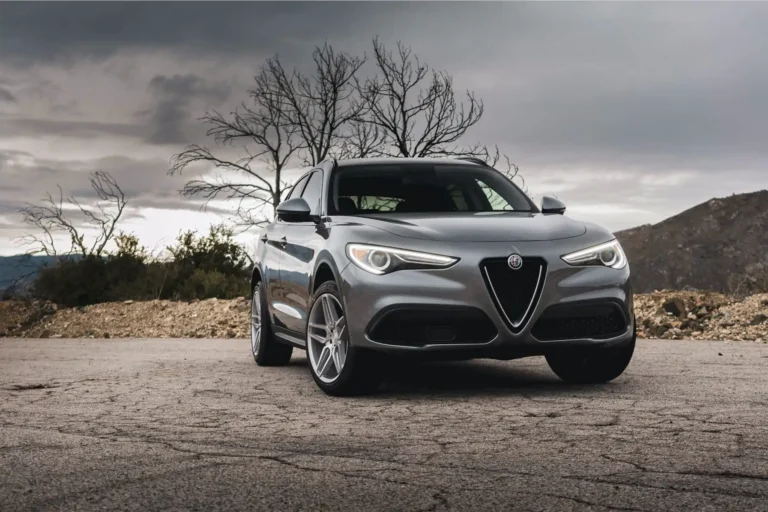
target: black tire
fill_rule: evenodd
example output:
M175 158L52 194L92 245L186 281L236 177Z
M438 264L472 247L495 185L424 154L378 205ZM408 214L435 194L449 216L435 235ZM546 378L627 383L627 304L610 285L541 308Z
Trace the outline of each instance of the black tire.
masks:
M373 392L381 383L384 373L384 358L380 354L357 347L348 342L347 353L343 368L334 381L329 383L322 381L316 373L308 354L308 364L311 375L319 388L327 394L333 396L352 396L361 395ZM343 306L344 302L335 282L331 281L322 284L313 295L310 311L318 299L325 294L332 294L342 306L342 313L346 316ZM308 314L308 324L312 316ZM348 337L349 330L345 329Z
M275 339L271 328L271 324L267 307L265 291L261 282L257 282L253 289L252 296L252 300L259 300L261 307L260 322L261 320L261 337L257 350L253 351L253 343L251 346L251 351L255 361L260 366L283 366L288 364L292 355L293 347L279 342ZM253 313L253 309L251 309L251 316Z
M608 348L569 350L546 355L547 363L555 374L565 382L582 384L601 383L606 383L620 376L628 366L632 358L636 342L636 328L631 342Z

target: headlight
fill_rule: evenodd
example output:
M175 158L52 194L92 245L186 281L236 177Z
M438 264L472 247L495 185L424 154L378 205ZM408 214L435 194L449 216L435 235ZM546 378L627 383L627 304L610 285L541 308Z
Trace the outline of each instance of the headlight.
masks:
M618 269L624 268L627 264L627 260L619 242L615 240L588 248L562 256L563 260L571 265L579 266L594 265L598 265Z
M360 268L370 273L380 275L403 269L447 268L456 263L459 258L387 247L362 244L347 244L346 251L349 259Z

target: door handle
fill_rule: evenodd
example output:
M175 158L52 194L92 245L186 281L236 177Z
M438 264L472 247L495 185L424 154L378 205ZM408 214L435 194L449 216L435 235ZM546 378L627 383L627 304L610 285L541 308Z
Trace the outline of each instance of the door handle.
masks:
M267 243L268 241L268 236L265 234L261 236L260 239L263 243Z
M287 240L286 236L282 236L280 240L281 245L284 247L287 245Z

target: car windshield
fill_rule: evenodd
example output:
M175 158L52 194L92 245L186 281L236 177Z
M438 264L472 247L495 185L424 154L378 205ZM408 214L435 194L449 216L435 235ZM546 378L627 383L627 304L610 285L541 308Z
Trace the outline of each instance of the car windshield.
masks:
M427 213L482 212L502 212L507 211L526 212L537 211L531 200L515 185L500 173L490 168L466 165L428 165L424 164L390 165L392 164L342 167L334 171L329 194L329 214L354 215L419 212Z

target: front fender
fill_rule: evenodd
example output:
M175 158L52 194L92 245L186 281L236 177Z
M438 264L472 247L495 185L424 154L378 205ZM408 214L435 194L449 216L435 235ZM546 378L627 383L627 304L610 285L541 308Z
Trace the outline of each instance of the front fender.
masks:
M341 269L336 263L336 259L332 253L326 249L323 249L318 255L315 261L315 264L310 279L310 297L316 288L316 283L318 275L322 273L318 271L324 266L327 266L332 272L334 281L340 285L340 274L349 263L348 261Z

